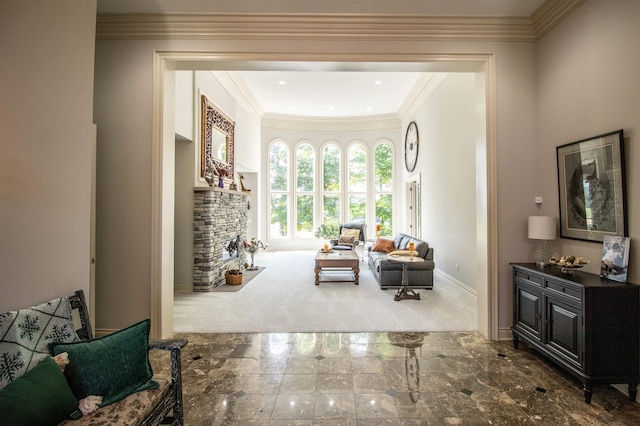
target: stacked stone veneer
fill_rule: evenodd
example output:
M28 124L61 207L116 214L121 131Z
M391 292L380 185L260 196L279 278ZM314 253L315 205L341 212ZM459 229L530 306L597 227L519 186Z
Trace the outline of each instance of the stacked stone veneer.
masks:
M223 243L239 236L241 242L247 239L247 195L238 191L233 191L212 187L194 188L194 259L193 290L197 292L204 292L209 291L225 282L224 272L229 269L240 269L245 261L245 255L243 247L239 248L238 256L223 262Z

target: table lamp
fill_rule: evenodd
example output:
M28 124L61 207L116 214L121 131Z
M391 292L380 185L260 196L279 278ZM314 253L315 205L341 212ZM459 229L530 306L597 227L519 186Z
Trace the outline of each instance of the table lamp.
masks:
M551 256L547 241L556 239L557 229L556 218L549 216L528 216L528 238L538 240L534 253L536 264L540 266L546 266Z

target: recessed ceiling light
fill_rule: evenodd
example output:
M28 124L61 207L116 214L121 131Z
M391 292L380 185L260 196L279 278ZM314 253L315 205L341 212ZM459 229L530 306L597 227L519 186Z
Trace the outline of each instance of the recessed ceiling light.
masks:
M373 108L369 106L367 107L366 108L367 111L371 111Z
M329 110L332 111L335 109L332 105L330 108L329 106Z
M295 110L298 108L295 106L291 106L291 110Z
M380 80L376 80L375 83L377 85L381 85L382 83L382 81Z
M278 83L280 85L285 85L288 83L284 80L279 80Z

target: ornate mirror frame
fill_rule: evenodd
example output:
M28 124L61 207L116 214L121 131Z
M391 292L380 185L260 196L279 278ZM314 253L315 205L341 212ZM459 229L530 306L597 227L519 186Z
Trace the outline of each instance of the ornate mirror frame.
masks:
M200 176L204 178L209 169L222 170L226 171L226 179L233 181L234 177L234 135L235 123L218 109L203 93L201 96L201 153ZM226 162L216 158L212 141L213 133L214 129L226 135Z

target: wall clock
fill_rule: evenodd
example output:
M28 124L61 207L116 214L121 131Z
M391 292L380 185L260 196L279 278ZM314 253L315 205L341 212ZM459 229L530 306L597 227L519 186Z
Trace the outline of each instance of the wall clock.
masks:
M405 163L407 171L412 172L415 168L417 160L419 143L419 137L417 124L413 121L409 123L405 136Z

